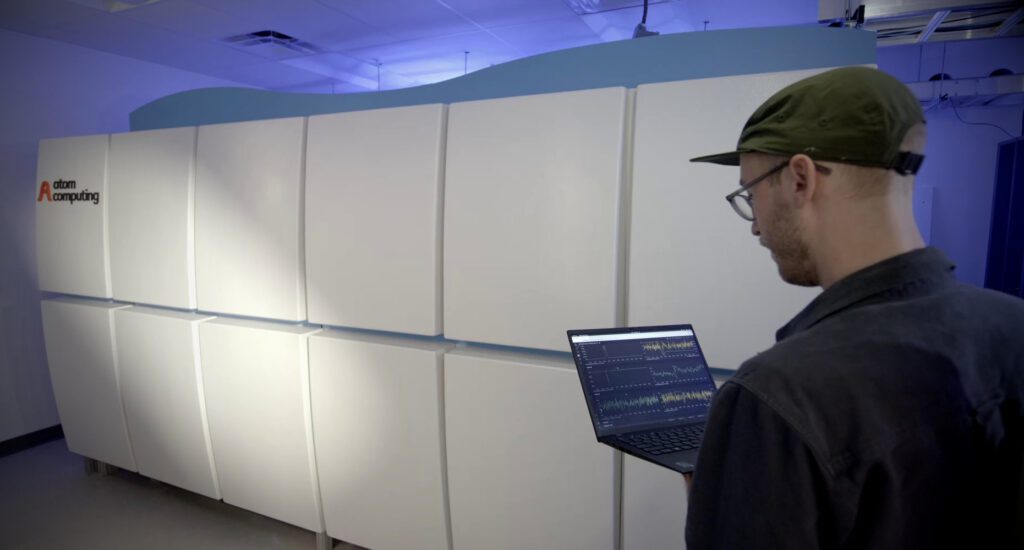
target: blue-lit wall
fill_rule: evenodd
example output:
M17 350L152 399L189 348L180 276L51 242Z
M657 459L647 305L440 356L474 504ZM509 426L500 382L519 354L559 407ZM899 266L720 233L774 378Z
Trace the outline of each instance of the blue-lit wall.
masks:
M918 186L933 187L931 244L945 250L957 266L958 279L980 286L984 281L996 165L997 144L1011 137L994 127L968 124L964 122L996 124L1013 136L1021 136L1024 98L1019 95L985 105L961 106L955 112L949 102L926 106L929 137L926 160L918 178ZM878 66L905 82L924 81L942 71L955 79L987 76L996 69L1005 68L1019 74L1024 73L1024 38L1007 38L878 48Z
M6 77L0 89L0 212L0 442L58 424L43 342L36 257L35 198L36 160L40 139L58 137L128 131L128 114L139 105L177 91L201 87L234 85L227 81L125 57L0 29L0 73Z

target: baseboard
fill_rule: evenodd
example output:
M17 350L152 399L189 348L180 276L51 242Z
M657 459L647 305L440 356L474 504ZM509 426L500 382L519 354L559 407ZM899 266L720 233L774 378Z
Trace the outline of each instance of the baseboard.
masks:
M54 426L33 432L17 437L0 442L0 457L6 456L64 437L62 426L58 424Z

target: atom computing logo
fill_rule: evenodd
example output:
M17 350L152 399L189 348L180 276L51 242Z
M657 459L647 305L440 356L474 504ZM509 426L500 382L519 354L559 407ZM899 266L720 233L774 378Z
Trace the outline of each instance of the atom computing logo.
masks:
M48 181L41 182L37 198L37 202L58 202L62 202L70 204L77 202L91 202L94 206L100 203L100 192L91 192L87 189L77 191L77 184L75 180L71 180L57 179L52 184Z

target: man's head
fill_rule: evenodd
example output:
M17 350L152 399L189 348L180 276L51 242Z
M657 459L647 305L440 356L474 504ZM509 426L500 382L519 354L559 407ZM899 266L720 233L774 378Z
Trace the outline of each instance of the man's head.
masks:
M771 252L784 281L805 286L830 285L851 264L921 241L912 217L911 193L914 173L919 169L924 147L924 116L919 104L907 88L891 77L874 69L851 67L824 72L784 88L761 105L746 123L735 151L692 159L696 161L741 166L741 190L728 196L739 214L752 222L751 230Z

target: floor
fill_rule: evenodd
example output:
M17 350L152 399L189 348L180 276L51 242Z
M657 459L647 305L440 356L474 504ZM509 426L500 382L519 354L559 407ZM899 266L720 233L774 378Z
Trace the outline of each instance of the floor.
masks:
M314 533L129 472L117 471L110 475L87 474L84 459L69 452L62 438L0 459L0 549L137 549L278 549L315 550ZM356 546L335 540L334 550L361 550Z

